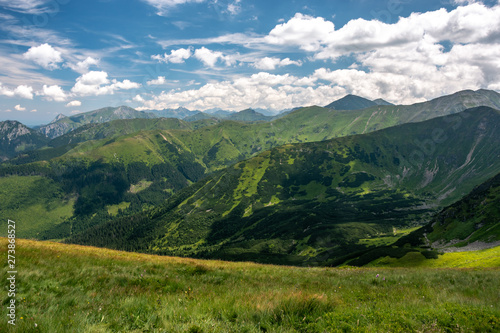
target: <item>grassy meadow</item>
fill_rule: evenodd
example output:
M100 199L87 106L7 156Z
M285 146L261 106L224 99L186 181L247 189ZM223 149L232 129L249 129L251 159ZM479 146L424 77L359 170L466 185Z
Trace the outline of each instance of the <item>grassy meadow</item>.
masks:
M16 244L17 294L17 323L14 329L7 324L7 282L2 285L3 314L0 323L0 332L446 332L500 332L500 271L498 267L438 269L400 268L306 268L198 260L157 256L72 245L18 239ZM0 246L6 266L7 239L1 237ZM6 269L2 269L0 280L6 281Z

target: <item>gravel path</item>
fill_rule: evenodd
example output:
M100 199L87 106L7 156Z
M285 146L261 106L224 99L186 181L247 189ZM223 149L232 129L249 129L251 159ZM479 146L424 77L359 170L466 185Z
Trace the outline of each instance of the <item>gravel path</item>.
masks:
M441 251L446 253L453 252L476 251L481 250L492 248L498 246L500 246L500 241L493 242L489 243L478 241L475 242L471 243L463 247L455 247L435 248Z

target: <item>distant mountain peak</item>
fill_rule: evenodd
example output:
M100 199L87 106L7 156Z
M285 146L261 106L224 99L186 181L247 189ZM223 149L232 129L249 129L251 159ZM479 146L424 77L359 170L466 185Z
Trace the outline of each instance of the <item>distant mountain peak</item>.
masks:
M266 121L271 119L273 117L269 117L250 108L228 115L225 119L239 121Z
M258 114L262 114L250 108L237 112L240 113L247 113Z
M356 95L348 94L348 95L325 106L327 108L338 110L353 110L362 109L378 105L376 102L367 99Z
M54 123L62 119L63 119L68 117L64 115L65 114L59 113L55 118L55 119L50 122L50 124Z
M387 101L381 98L379 98L375 100L372 101L378 105L394 105L394 104Z

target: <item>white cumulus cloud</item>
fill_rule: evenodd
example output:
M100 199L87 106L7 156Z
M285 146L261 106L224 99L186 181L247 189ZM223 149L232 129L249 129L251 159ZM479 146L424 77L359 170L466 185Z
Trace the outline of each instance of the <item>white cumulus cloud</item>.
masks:
M182 106L192 109L204 110L217 107L230 110L240 110L251 107L258 108L268 108L278 110L304 105L317 104L321 105L325 102L344 96L346 91L341 87L334 87L322 86L314 88L315 78L300 78L288 74L282 75L275 75L265 72L261 72L247 77L241 77L234 80L206 84L197 89L181 91L175 89L168 92L163 92L149 100L137 101L143 103L143 107L138 108L139 110L152 109L161 109Z
M59 68L58 63L64 62L61 56L61 52L55 49L49 44L45 43L35 47L31 47L27 52L23 54L23 57L28 60L32 61L46 69L53 70Z
M155 55L151 56L152 59L157 60L160 62L171 63L184 63L185 61L186 60L190 58L192 54L192 52L190 48L182 48L175 50L171 50L170 54L165 53L162 57L162 55Z
M266 42L271 44L297 46L306 51L315 51L319 49L321 44L324 42L335 29L334 24L320 17L313 17L299 13L297 13L294 17L287 22L277 25L265 38Z
M77 64L68 64L67 66L73 70L78 73L83 74L87 72L91 66L96 66L99 64L99 60L89 56L85 59L76 63Z
M164 76L158 76L158 78L153 80L147 81L147 85L161 85L165 83L166 81Z
M253 64L254 67L261 70L273 70L277 68L275 67L280 67L284 66L293 65L301 66L303 64L299 61L294 61L290 60L290 58L281 59L274 57L265 57L261 59L260 59Z
M27 108L20 106L22 105L17 104L19 105L17 105L13 108L15 108L15 110L20 111L25 111L26 109Z
M30 86L24 85L20 85L18 86L14 89L13 90L6 87L2 85L1 81L0 84L0 95L3 95L9 97L18 97L28 99L33 99L33 88Z
M114 79L110 81L108 78L108 73L103 71L91 71L77 78L76 82L71 91L75 96L95 96L111 94L118 90L127 90L140 88L141 84L133 82L127 79L122 81L118 81Z
M209 67L214 67L219 60L223 62L228 66L232 65L236 63L236 57L231 55L225 55L219 51L213 51L205 47L195 50L194 57L202 62Z
M45 85L43 85L43 89L41 93L38 93L43 96L44 96L46 100L51 101L62 102L66 100L67 99L67 95L60 86L56 85L49 86Z
M81 101L75 100L71 101L66 104L66 107L77 107L82 105Z

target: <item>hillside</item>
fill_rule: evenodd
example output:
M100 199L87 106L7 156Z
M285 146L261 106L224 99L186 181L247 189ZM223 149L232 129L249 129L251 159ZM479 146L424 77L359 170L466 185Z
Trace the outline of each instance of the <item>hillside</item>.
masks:
M446 208L434 217L426 231L427 240L430 241L433 248L442 248L445 246L461 247L478 242L500 244L500 173L491 179L477 187L469 194L462 199L450 206Z
M500 111L485 107L468 110L460 114L434 119L421 123L407 124L363 135L342 138L316 143L287 145L270 150L246 161L241 162L195 184L173 196L166 204L149 213L109 222L72 237L69 241L100 246L168 254L294 264L341 263L345 254L367 250L370 246L369 238L395 233L395 229L404 229L422 222L437 206L451 203L465 195L475 186L500 171L500 158L496 148L500 143Z
M69 117L62 117L58 116L54 121L46 125L39 127L38 129L41 133L50 138L55 138L71 131L81 126L91 123L103 123L118 119L152 118L156 118L155 114L138 111L126 106L122 106L118 107L108 107L88 112L82 113Z
M187 129L191 130L193 128L191 124L176 118L156 118L152 119L138 118L136 119L131 119L115 120L103 123L93 123L82 126L68 133L58 137L50 141L49 145L53 147L57 147L69 144L82 142L92 140L109 139L142 131L154 130Z
M20 153L36 149L45 145L49 141L45 137L36 131L31 129L17 121L2 121L0 124L0 161L3 161L13 157Z
M442 264L454 266L466 263L472 267L480 261L484 263L499 260L498 254L500 242L500 173L496 176L477 186L468 194L461 199L436 213L426 225L397 239L378 240L379 247L369 251L347 262L350 265L364 266L423 267L438 267L436 250L446 254L439 259ZM495 248L490 250L477 251L477 250Z
M467 270L401 269L364 268L360 269L305 268L211 261L163 257L47 242L38 242L19 239L17 243L16 256L23 259L17 263L17 309L16 332L36 331L56 333L75 332L159 331L178 332L344 332L348 331L395 332L407 331L440 332L459 330L474 332L494 332L500 330L500 307L498 301L498 282L500 271L496 269ZM0 322L0 331L9 331L6 319ZM7 239L1 238L0 247L7 248ZM0 279L7 280L6 270L1 270Z

